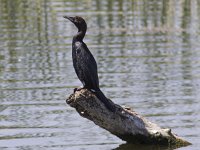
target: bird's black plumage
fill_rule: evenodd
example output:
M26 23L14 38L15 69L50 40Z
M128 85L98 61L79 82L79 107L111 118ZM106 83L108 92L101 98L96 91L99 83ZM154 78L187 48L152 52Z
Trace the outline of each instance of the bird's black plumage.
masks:
M104 103L106 107L112 111L114 111L114 109L112 105L100 89L99 86L99 81L98 77L97 64L93 56L89 50L87 46L83 41L83 39L85 35L87 29L87 25L84 19L78 16L72 17L65 16L63 17L69 20L73 23L74 23L78 30L77 34L73 37L72 46L72 53L73 65L76 73L79 79L82 83L84 88L88 89L94 92L97 97Z

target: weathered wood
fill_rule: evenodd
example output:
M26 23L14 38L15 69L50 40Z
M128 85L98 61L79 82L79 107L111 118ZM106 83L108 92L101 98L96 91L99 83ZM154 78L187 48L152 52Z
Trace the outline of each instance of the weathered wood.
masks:
M77 91L71 95L66 101L70 106L75 108L80 115L92 121L97 125L105 129L111 133L124 140L130 143L150 144L171 145L175 145L179 147L189 145L191 144L171 132L171 129L163 129L157 125L149 121L132 110L127 108L123 108L119 105L115 104L111 101L116 108L116 112L110 112L98 98L90 91L86 89L81 89L83 90Z

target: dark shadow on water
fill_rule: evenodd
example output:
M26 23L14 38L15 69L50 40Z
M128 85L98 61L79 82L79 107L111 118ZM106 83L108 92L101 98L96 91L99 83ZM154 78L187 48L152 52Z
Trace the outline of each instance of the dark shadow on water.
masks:
M112 150L173 150L177 148L178 148L180 147L171 146L167 146L153 145L149 145L135 144L131 144L128 143L124 144L118 145L120 146Z

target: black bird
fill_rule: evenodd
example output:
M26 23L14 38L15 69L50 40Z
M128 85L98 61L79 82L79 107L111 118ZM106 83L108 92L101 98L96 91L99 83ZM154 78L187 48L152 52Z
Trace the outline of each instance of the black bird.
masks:
M105 105L108 109L114 112L116 110L115 109L111 103L111 101L106 98L106 97L100 89L99 86L99 81L98 77L97 64L92 54L89 50L87 46L83 41L83 39L85 35L87 29L87 25L84 19L78 16L72 17L65 16L63 17L71 21L78 29L78 30L77 34L73 37L72 46L72 51L73 65L76 73L79 79L82 83L84 88L88 89L95 93L95 94Z

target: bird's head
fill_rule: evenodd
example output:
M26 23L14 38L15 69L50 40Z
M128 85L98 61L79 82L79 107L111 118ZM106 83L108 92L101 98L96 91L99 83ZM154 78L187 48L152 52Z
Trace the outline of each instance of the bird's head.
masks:
M85 21L82 17L78 16L73 17L65 16L63 17L69 20L73 23L74 23L76 27L77 27L79 31L86 31L87 27L87 25Z

